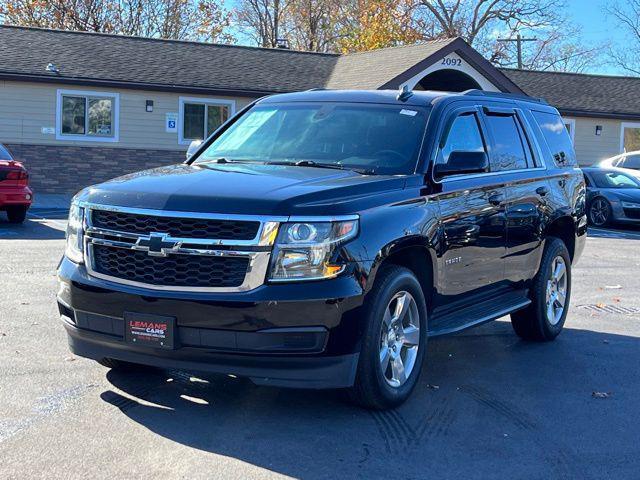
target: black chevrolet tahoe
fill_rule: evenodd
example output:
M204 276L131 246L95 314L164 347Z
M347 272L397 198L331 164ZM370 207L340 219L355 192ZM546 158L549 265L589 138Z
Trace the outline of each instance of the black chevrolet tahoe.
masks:
M559 111L539 99L487 92L336 91L324 90L270 96L251 103L206 139L185 163L127 175L83 190L72 200L65 253L59 267L58 306L73 353L122 370L141 365L248 376L255 384L285 387L345 389L356 402L369 408L390 408L408 398L422 370L429 338L453 333L509 314L516 334L529 341L552 341L563 329L571 293L571 267L581 254L586 239L585 184Z

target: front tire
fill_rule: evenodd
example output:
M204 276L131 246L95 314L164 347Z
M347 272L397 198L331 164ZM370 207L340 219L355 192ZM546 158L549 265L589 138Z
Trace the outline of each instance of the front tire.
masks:
M517 335L526 340L543 342L554 340L561 332L568 312L571 290L571 260L565 244L560 238L549 237L546 242L539 271L534 279L530 294L532 302L527 308L511 314L512 325Z
M12 207L8 207L7 212L8 222L15 224L20 224L24 222L26 218L27 210L28 212L28 207L22 206L16 206Z
M355 383L349 392L352 400L365 408L378 409L386 409L398 406L408 398L416 384L421 371L427 343L427 310L424 295L420 284L415 275L409 269L394 265L383 266L371 291L367 296L365 307L365 324Z
M612 208L609 202L605 198L601 197L596 197L592 202L589 209L589 219L592 225L598 227L603 227L608 225L611 223L612 215Z

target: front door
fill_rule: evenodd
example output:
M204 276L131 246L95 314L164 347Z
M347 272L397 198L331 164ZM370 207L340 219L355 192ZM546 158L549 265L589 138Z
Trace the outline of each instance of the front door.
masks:
M441 244L438 259L438 283L434 300L434 307L444 314L451 309L458 309L475 302L480 298L486 299L489 291L504 279L504 260L506 245L506 189L499 174L481 173L469 175L457 175L440 180L441 192L438 196L441 218ZM458 109L450 114L456 117L448 120L449 130L437 155L436 162L446 162L451 151L487 151L487 139L482 127L479 110L472 106L468 109Z

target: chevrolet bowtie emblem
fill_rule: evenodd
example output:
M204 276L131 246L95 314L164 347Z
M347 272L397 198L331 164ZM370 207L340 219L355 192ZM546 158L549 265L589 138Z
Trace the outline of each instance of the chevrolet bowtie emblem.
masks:
M163 233L152 233L148 236L140 236L132 248L139 251L145 251L151 256L166 257L167 255L181 246L181 242L170 240L168 235Z

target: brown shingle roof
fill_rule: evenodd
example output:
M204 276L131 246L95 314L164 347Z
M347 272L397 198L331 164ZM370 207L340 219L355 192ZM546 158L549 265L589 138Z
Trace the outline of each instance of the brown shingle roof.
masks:
M392 79L441 49L456 39L445 39L447 40L435 41L415 45L385 48L366 52L344 55L339 58L326 86L335 89L352 88L357 84L357 88L368 89L375 89L379 88Z
M581 113L623 117L628 116L636 118L640 117L640 78L555 72L550 72L502 69L504 73L530 96L541 97L564 113L577 115Z

